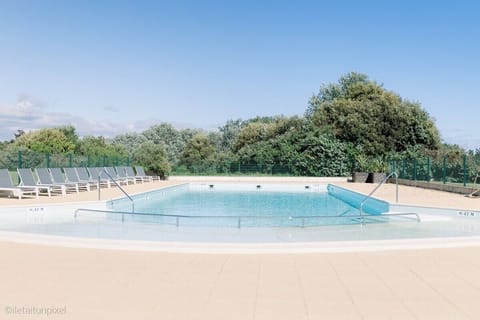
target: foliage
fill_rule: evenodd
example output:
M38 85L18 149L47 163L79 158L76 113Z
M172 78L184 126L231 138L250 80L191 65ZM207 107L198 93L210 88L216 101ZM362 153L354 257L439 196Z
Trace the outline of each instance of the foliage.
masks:
M244 129L245 123L240 119L235 120L228 120L224 126L219 127L219 131L221 139L220 140L220 144L218 150L225 152L231 151L236 140L243 127Z
M355 156L355 165L354 170L358 172L368 172L369 168L369 160L367 156L362 153L360 153Z
M79 140L78 153L82 155L98 157L102 156L111 157L127 157L128 153L126 149L123 145L115 144L108 144L105 139L105 138L101 136L97 137L91 136L87 136Z
M199 166L205 168L213 166L215 158L214 155L214 148L208 137L202 133L198 133L188 141L182 154L180 160L180 164L185 166L193 171L195 166Z
M369 166L369 172L380 173L386 173L388 169L388 165L384 158L380 157L376 157L376 158L371 159L368 168Z
M193 129L176 130L171 124L165 123L160 123L162 124L155 125L143 132L143 136L148 140L156 144L163 144L165 148L169 162L173 164L177 164L184 149L186 144L199 130Z
M0 168L8 168L12 170L16 169L19 165L18 155L20 151L22 155L22 167L32 167L45 166L45 161L46 157L45 154L40 153L33 151L29 149L24 146L19 146L15 144L10 143L7 147L0 151Z
M330 131L337 139L357 146L361 146L366 155L377 156L395 152L401 152L413 147L422 147L426 149L438 149L440 138L437 128L427 112L422 109L419 104L404 100L396 94L386 90L375 82L368 80L368 76L352 73L341 78L338 84L334 84L322 87L319 94L310 99L307 115L310 124L314 129Z
M137 147L138 148L134 151L133 160L134 163L143 166L148 172L153 172L158 175L164 177L168 176L169 172L171 171L171 167L167 159L167 155L163 144L156 144L150 141L146 141Z
M115 137L111 140L112 145L116 145L123 146L130 156L132 156L135 150L143 143L147 141L147 139L144 135L136 133L125 133L127 134L122 134Z
M349 173L347 145L328 135L316 133L309 133L305 138L300 141L297 151L297 155L293 164L294 171L297 175L316 176L344 176Z
M71 136L66 136L63 130L56 128L48 128L34 131L22 135L17 139L15 140L14 144L19 147L24 147L30 150L41 153L69 153L75 151L75 141L73 141Z

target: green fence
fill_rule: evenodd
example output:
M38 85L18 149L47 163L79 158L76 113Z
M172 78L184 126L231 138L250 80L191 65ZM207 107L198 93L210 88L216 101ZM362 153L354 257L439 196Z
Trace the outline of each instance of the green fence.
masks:
M390 171L395 171L399 174L399 178L418 181L434 182L446 184L456 184L465 186L469 186L480 183L480 178L478 174L480 170L480 158L468 155L464 155L456 159L451 159L447 157L434 158L426 157L410 159L392 160L390 163Z
M15 170L16 168L57 167L93 167L116 166L130 166L131 162L130 158L122 156L90 155L80 155L68 153L60 154L39 153L28 150L24 150L13 153L0 153L0 168L6 168L10 170Z
M291 166L282 164L251 163L222 163L208 166L204 165L196 165L188 167L182 166L173 167L172 175L280 175L287 176L294 175L291 170Z

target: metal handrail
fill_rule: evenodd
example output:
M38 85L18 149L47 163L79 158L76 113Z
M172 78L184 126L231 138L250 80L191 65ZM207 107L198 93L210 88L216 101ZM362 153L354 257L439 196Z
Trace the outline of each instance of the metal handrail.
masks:
M98 200L102 199L101 198L100 188L101 176L102 173L105 173L114 183L123 193L130 201L132 210L131 213L133 213L135 212L134 207L134 201L130 196L121 186L107 171L105 168L98 173Z
M176 225L178 228L180 218L193 219L211 219L215 218L228 219L234 219L238 221L238 228L241 228L241 219L264 218L270 218L291 220L300 219L302 220L302 227L304 227L305 219L324 219L347 218L361 218L363 224L364 215L340 215L330 216L326 215L310 216L256 216L203 216L181 215L168 214L148 213L137 212L117 211L94 209L79 208L74 211L74 218L76 219L79 211L88 212L103 213L118 214L122 214L122 222L124 222L124 215L148 216L176 218ZM417 213L409 212L394 212L392 213L384 213L376 215L369 215L370 218L376 218L392 216L409 216L411 215L416 216L416 220L420 223L420 218Z
M398 203L398 174L394 171L385 177L362 201L360 204L360 215L363 216L363 207L366 201L371 198L374 193L389 179L393 176L395 177L396 189L396 203ZM363 223L363 217L362 219L362 225Z

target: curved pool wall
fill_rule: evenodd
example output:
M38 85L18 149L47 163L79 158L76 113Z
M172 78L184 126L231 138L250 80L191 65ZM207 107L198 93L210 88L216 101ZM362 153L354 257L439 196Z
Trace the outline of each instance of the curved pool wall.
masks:
M184 226L163 225L151 223L139 223L134 221L123 223L117 220L106 219L107 214L82 215L74 219L74 211L79 208L106 209L106 201L99 202L63 204L8 206L0 206L0 239L16 238L43 239L50 237L52 245L66 238L73 245L82 238L92 241L125 241L125 245L136 241L162 244L166 246L178 244L195 247L205 243L212 245L230 243L240 246L259 245L257 249L268 243L282 246L281 243L303 246L329 246L335 243L340 247L349 243L354 246L369 242L379 242L388 247L388 243L402 241L409 243L416 241L426 241L428 247L460 244L480 243L480 211L424 207L390 204L390 211L415 211L421 216L421 222L396 219L387 223L359 225L336 225L302 228L221 228L211 227L199 228ZM135 195L135 198L148 197L148 193ZM337 193L342 193L341 187ZM305 184L297 187L304 188Z

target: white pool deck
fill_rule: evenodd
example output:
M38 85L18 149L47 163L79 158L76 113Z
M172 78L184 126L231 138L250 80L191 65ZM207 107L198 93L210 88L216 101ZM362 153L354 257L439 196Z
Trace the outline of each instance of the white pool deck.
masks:
M480 319L480 244L473 242L451 248L446 244L435 249L407 248L369 251L251 254L219 253L213 254L139 250L129 247L114 249L55 245L55 243L24 243L3 237L0 241L0 319L38 319L43 318L8 313L11 307L66 307L66 314L47 317L51 319L335 319ZM480 199L470 199L460 195L400 186L399 203L480 211ZM185 181L209 181L315 183L331 182L364 193L371 191L374 185L352 184L340 180L279 178L191 178L172 177L169 181L127 187L128 192L135 193ZM0 206L30 205L63 202L95 201L98 194L94 191L60 197L21 200L0 198ZM394 185L385 185L375 196L394 203ZM122 196L118 189L102 189L102 200Z

